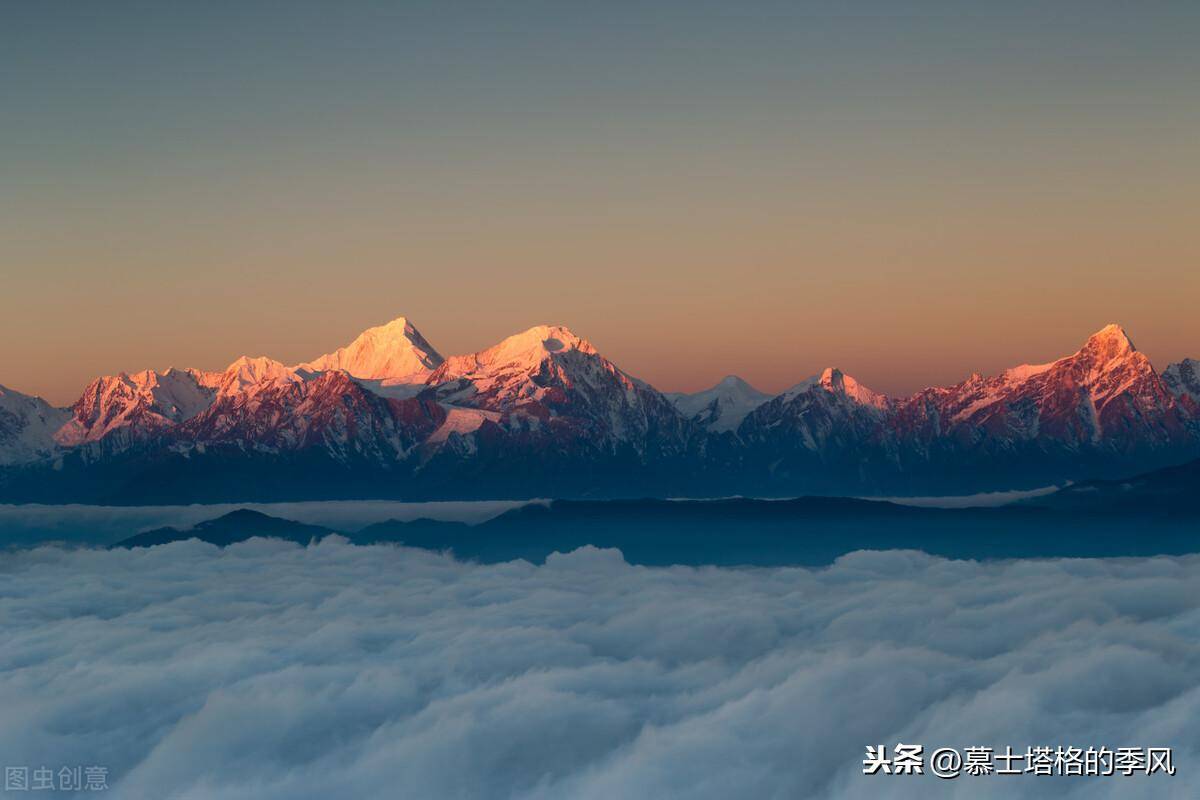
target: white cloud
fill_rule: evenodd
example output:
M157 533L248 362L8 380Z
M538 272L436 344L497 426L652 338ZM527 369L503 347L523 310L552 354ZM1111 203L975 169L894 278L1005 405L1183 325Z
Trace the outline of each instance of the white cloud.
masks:
M308 548L257 540L222 550L193 541L133 551L39 549L0 556L0 761L6 764L106 764L112 770L113 798L519 797L524 798L933 797L1194 796L1200 788L1200 557L1082 561L954 562L910 552L852 553L827 569L644 568L627 565L617 552L586 549L531 564L472 565L424 551L325 542ZM860 775L864 745L899 741L937 746L1014 745L1175 746L1179 775L1079 780L1028 777L939 779Z
M903 496L864 498L886 501L909 506L937 508L958 508L997 507L1023 500L1046 496L1058 491L1060 487L1052 485L1030 490L1013 490L982 493L969 495L927 496L923 497Z

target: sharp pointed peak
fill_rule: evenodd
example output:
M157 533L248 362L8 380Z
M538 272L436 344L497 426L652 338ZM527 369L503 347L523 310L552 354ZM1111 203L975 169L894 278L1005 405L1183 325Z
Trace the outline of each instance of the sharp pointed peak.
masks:
M432 348L410 319L402 315L381 324L370 327L362 331L345 349L365 346L369 344L376 346L393 344L402 346L411 345L432 352Z
M412 324L408 318L404 315L400 315L378 327L406 327Z
M1122 325L1114 322L1110 322L1105 325L1094 334L1094 336L1109 335L1125 335L1125 331Z
M360 336L375 333L411 334L417 332L415 327L411 321L405 316L401 315L387 322L366 329Z
M1122 352L1131 352L1137 350L1132 341L1122 326L1116 323L1109 323L1091 335L1085 344L1085 348L1101 349L1114 354Z
M814 375L783 393L784 396L792 397L815 388L819 387L831 393L847 396L862 404L881 407L887 404L887 397L865 386L838 367L826 367L821 373Z
M445 360L422 335L407 317L399 316L388 322L366 329L349 344L314 360L298 365L295 369L311 371L345 370L355 377L366 379L394 379L420 383Z
M828 388L854 396L856 399L871 398L873 403L875 398L882 398L882 396L862 384L856 379L837 367L828 367L820 374L819 383Z
M820 382L824 383L831 382L838 382L842 381L847 377L841 369L836 367L826 367L821 373L819 377Z

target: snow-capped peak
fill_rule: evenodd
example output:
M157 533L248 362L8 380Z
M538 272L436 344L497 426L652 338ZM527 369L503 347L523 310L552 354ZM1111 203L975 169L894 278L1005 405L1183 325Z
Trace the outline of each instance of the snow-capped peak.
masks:
M993 387L1015 387L1036 378L1053 381L1055 375L1064 370L1074 370L1083 384L1090 386L1103 381L1106 374L1123 371L1143 372L1152 371L1149 361L1136 348L1122 327L1116 324L1109 324L1090 336L1079 350L1072 355L1048 363L1033 365L1027 364L1007 369L995 378L981 380Z
M1110 397L1125 391L1135 381L1150 379L1158 383L1158 378L1148 358L1136 350L1132 342L1119 325L1109 324L1091 336L1077 354L1056 362L1055 366L1066 365L1072 369L1080 383L1088 387L1098 407Z
M1117 359L1136 351L1136 348L1122 327L1117 324L1109 324L1089 337L1089 338L1080 352L1097 356L1107 361Z
M596 356L597 352L588 341L579 337L563 326L540 325L506 338L497 344L480 352L447 358L431 380L437 382L452 380L461 377L489 372L534 372L547 359L557 354L574 351Z
M214 373L170 368L163 372L148 370L102 377L94 380L72 407L73 418L55 434L56 441L67 447L100 440L117 429L126 429L134 436L146 435L194 417L210 406L214 395Z
M1007 370L994 378L967 382L947 392L959 404L949 415L954 421L978 424L1019 405L1018 398L1035 401L1042 413L1037 425L1048 428L1047 418L1056 415L1071 422L1063 425L1068 428L1078 416L1085 419L1090 439L1098 442L1105 434L1105 425L1119 410L1109 413L1104 410L1115 400L1121 408L1132 402L1155 408L1164 406L1169 396L1148 358L1137 350L1121 326L1110 323L1090 336L1077 352L1047 364L1025 365Z
M831 392L845 395L862 404L881 408L887 405L887 397L876 392L861 384L855 379L836 368L826 368L820 378L819 384Z
M564 397L566 392L619 384L622 391L632 391L641 384L623 373L615 365L603 358L589 342L562 326L540 325L509 337L491 347L476 353L449 357L426 381L437 387L440 398L445 402L497 409L512 408L515 404Z
M242 356L229 365L222 374L218 388L221 395L233 394L257 387L280 383L295 382L303 379L295 370L275 360L262 356L256 357Z
M1200 403L1200 361L1188 358L1170 365L1163 371L1161 378L1170 392L1178 398L1188 397L1193 401Z
M848 397L859 404L882 408L887 406L888 400L886 396L870 389L838 368L830 367L825 369L818 375L813 376L785 391L782 396L789 399L817 387L819 387L832 394Z
M756 389L745 380L736 375L728 375L723 378L713 387L709 391L720 389L735 392L758 395L765 398L770 396Z
M540 363L547 355L571 350L575 350L588 354L596 354L596 350L588 341L577 336L566 327L554 325L539 325L504 339L500 343L476 355L479 364L516 363L524 363L533 364Z
M738 376L729 375L709 389L694 393L672 393L667 395L683 415L716 432L735 430L741 422L750 412L770 399L770 395L759 391Z
M386 324L368 329L348 345L333 352L301 365L297 369L312 371L343 370L356 378L383 380L391 382L421 383L445 360L406 318L399 317Z
M70 411L53 407L40 398L16 392L0 385L0 465L32 461L52 455L55 449L53 433L70 419Z

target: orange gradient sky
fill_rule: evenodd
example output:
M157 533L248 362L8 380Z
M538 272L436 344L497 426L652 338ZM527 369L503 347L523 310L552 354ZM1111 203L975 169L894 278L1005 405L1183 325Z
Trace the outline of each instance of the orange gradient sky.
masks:
M1198 13L1182 3L1138 7L1015 4L993 12L961 12L944 3L899 15L889 3L861 4L853 14L781 4L663 4L653 12L613 9L563 12L523 3L457 13L433 4L344 15L303 3L285 19L257 4L179 21L150 6L29 8L15 13L0 35L5 124L0 125L0 384L66 404L94 375L173 365L219 369L243 353L298 363L342 345L366 327L406 314L444 355L475 350L539 322L566 324L631 373L665 390L699 390L731 372L776 391L833 364L880 391L897 393L1068 354L1104 323L1119 322L1158 366L1200 352L1200 61Z

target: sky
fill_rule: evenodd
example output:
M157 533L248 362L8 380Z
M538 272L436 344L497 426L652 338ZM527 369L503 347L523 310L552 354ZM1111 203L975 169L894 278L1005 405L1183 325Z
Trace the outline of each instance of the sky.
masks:
M780 390L831 364L894 395L1073 352L1091 331L1118 321L1158 366L1199 353L1200 53L1200 7L1193 3L638 2L507 3L24 3L0 12L0 384L66 404L96 375L173 365L218 369L244 353L300 363L344 344L366 327L406 315L443 354L475 351L537 323L566 324L625 369L665 390L695 390L735 372L765 390Z

